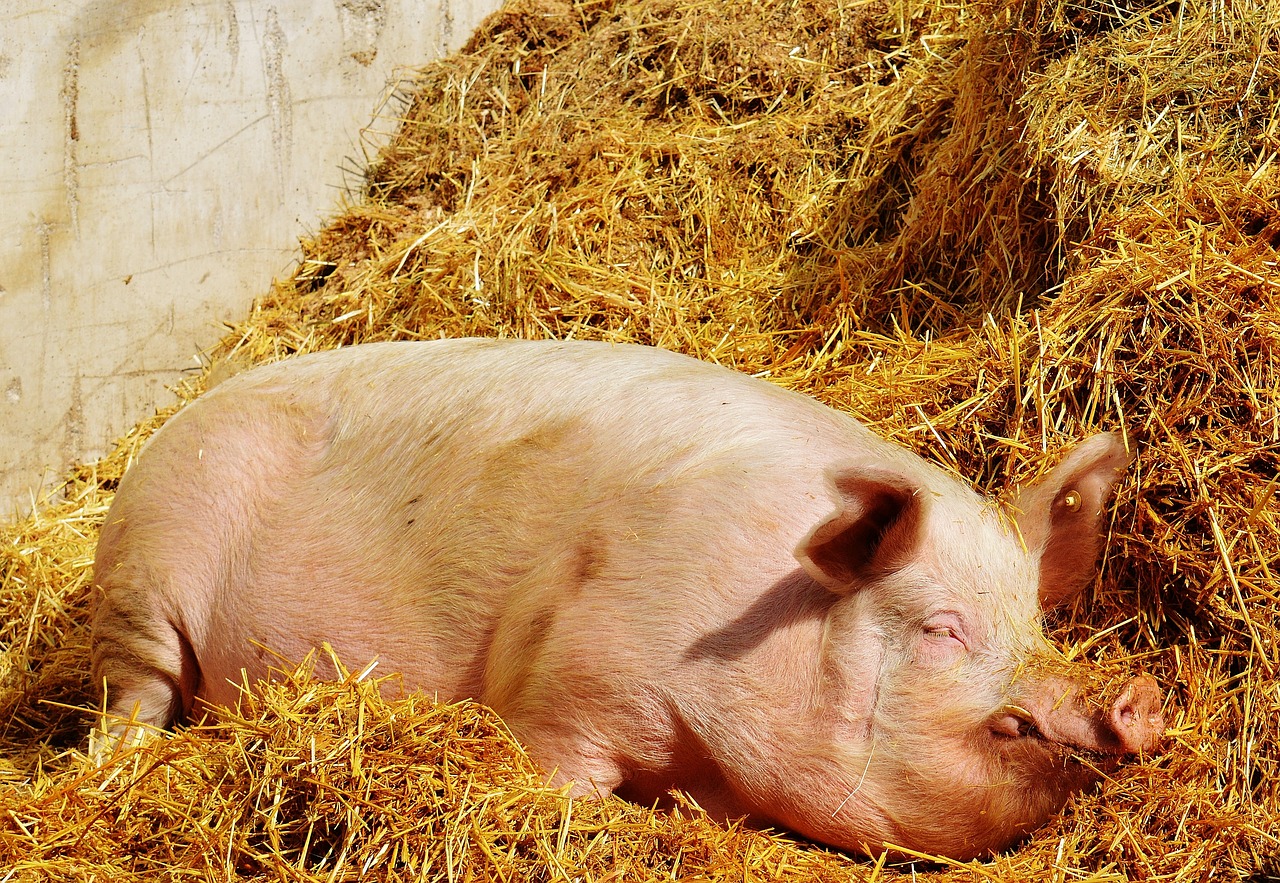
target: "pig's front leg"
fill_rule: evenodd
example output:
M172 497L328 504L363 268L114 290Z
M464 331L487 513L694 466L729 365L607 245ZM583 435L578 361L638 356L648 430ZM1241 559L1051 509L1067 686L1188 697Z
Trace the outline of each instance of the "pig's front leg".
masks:
M538 758L548 773L548 785L554 788L570 785L570 794L575 797L586 796L604 797L613 793L623 782L624 774L619 764L605 756L597 746L592 745L584 738L534 731L518 734L532 757Z

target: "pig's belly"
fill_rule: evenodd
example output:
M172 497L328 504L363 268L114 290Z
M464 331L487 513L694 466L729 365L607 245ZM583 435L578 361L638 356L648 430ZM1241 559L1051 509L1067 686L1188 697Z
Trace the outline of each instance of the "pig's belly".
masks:
M189 637L199 674L195 697L209 705L235 707L245 685L280 678L312 654L315 677L330 681L342 676L325 647L331 648L343 670L356 675L374 663L367 676L380 680L382 692L392 698L412 691L447 701L479 697L487 652L483 623L473 621L464 625L440 614L443 601L422 609L422 604L389 603L375 592L342 593L326 590L307 603L243 604L237 611L215 614Z

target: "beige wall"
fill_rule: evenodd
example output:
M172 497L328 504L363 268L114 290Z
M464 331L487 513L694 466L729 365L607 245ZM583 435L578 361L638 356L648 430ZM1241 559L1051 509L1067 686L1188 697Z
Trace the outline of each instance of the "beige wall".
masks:
M419 64L461 45L499 0L56 0L9 0L0 11L0 518L27 507L32 487L55 482L72 459L94 459L135 422L174 399L168 389L222 333L218 322L238 318L273 277L289 273L299 236L313 230L338 206L348 169L365 155L360 136L400 66Z

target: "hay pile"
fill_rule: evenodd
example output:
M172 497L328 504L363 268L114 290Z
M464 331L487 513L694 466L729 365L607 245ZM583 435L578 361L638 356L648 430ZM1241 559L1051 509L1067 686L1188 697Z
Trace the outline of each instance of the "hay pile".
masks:
M399 134L371 165L365 195L306 244L297 275L275 286L225 341L220 357L235 365L366 340L470 335L582 337L649 342L764 375L849 411L991 492L1035 476L1071 441L1098 427L1124 427L1141 456L1119 493L1101 580L1053 628L1073 655L1146 667L1169 690L1169 737L1160 755L1126 766L1015 851L986 863L885 866L706 822L692 806L666 816L618 801L577 803L537 787L537 773L494 718L475 706L382 701L366 676L327 686L289 679L214 728L194 729L95 771L78 754L91 696L87 681L86 587L97 529L120 474L164 414L138 427L107 460L75 470L64 494L3 531L0 645L0 866L11 880L170 879L731 880L1176 881L1280 879L1280 526L1275 493L1280 454L1280 176L1280 7L1273 3L938 0L521 0L488 20L466 49L405 84Z

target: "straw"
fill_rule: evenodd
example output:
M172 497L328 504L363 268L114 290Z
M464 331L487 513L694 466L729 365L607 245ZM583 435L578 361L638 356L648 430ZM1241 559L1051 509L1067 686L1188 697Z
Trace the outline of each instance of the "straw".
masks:
M88 584L96 535L118 479L169 410L137 426L103 462L77 467L59 492L0 533L0 880L609 880L1264 881L1280 877L1280 525L1276 492L1280 460L1280 178L1280 6L1258 2L1109 3L823 0L723 3L718 0L522 0L489 18L462 52L406 76L378 127L398 130L368 169L366 187L302 249L296 274L273 285L225 338L210 372L179 389L181 401L246 365L365 340L478 336L631 340L688 352L811 394L994 494L1047 471L1071 443L1100 428L1122 431L1139 456L1117 492L1098 581L1051 625L1065 652L1104 671L1146 669L1166 688L1169 732L1159 753L1125 764L1019 846L987 862L876 861L843 856L788 837L714 824L687 802L672 812L552 792L498 719L477 704L383 699L370 676L316 684L303 669L254 694L216 724L186 728L95 769L80 753L95 697L87 675Z

